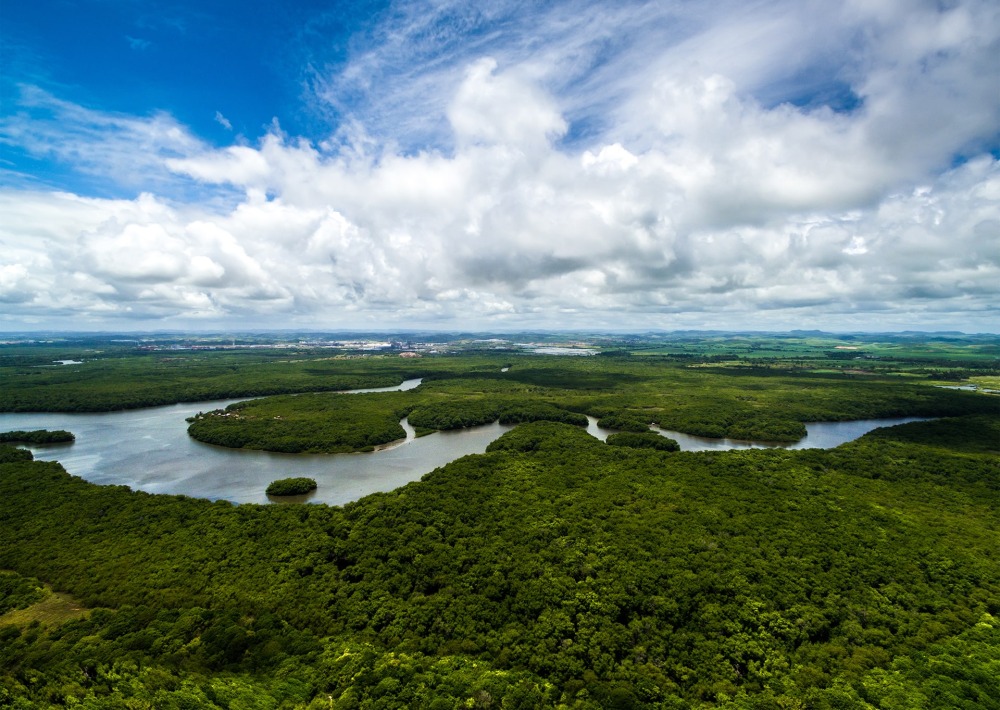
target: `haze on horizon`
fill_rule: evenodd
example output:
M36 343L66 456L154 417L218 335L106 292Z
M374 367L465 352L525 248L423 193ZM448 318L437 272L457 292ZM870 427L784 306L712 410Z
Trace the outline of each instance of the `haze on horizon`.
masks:
M846 2L730 1L491 3L489 9L458 1L261 3L48 1L4 5L0 100L0 329L25 330L413 329L510 331L517 329L939 331L1000 332L1000 7L990 0Z

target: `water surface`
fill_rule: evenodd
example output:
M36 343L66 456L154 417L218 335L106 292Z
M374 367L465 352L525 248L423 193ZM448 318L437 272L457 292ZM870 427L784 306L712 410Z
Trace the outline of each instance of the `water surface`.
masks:
M905 417L837 422L811 422L805 424L807 435L795 443L754 441L723 438L714 438L695 436L650 425L650 430L668 438L676 440L682 451L704 451L741 450L759 448L782 448L789 449L832 448L853 440L879 427L886 427L916 421L926 421L924 417ZM595 417L588 416L587 432L603 441L616 430L599 427Z
M795 443L748 441L723 438L719 439L694 436L674 431L651 427L654 431L677 441L682 451L709 451L760 448L783 448L787 449L832 448L854 440L878 427L887 427L917 421L926 421L924 417L893 418L836 422L813 422L805 423L807 435Z

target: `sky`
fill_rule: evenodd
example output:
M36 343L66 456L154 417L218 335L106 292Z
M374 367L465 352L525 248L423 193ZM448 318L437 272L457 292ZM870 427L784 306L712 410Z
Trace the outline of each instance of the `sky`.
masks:
M0 0L0 330L315 329L829 330L848 331L947 330L1000 333L1000 4L993 0L633 0L295 2L148 0Z

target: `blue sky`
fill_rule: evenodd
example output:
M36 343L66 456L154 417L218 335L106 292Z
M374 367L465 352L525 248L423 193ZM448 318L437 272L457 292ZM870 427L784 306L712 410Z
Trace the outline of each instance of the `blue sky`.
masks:
M287 9L275 3L218 2L208 3L147 3L109 0L105 2L73 2L5 3L5 60L13 66L4 89L17 82L49 85L65 99L109 111L139 114L164 110L202 135L223 137L214 125L214 108L234 116L239 130L255 136L263 131L276 114L285 121L296 121L301 97L302 61L310 59L302 41L308 32L309 16L298 3ZM342 26L337 35L328 36L330 48L347 41L351 29Z
M269 327L576 328L938 329L997 332L1000 297L1000 8L989 0L849 2L808 1L496 2L480 7L452 0L394 2L216 3L52 0L0 7L0 215L0 319L7 329L56 328L112 329Z

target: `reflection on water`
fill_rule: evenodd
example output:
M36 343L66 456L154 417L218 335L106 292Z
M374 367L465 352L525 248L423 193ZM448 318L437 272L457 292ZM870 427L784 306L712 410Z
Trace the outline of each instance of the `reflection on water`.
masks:
M401 422L408 437L371 453L304 455L226 449L198 442L188 437L186 418L200 411L223 407L237 400L181 404L120 412L84 414L0 413L0 430L65 429L76 434L76 443L30 447L38 460L58 460L68 472L95 483L121 485L153 493L179 494L244 503L268 503L265 489L273 479L304 476L316 479L319 488L303 500L340 505L375 492L393 490L461 456L484 452L488 444L513 427L497 423L416 438L407 420ZM916 420L915 418L807 424L808 436L787 448L832 447L851 440L875 428ZM711 450L760 447L767 444L707 439L666 431L660 432L679 441L682 450ZM599 428L591 416L587 431L603 440L612 432ZM401 387L414 388L420 381L409 381ZM378 388L383 392L401 388Z
M304 494L281 496L266 495L269 502L279 504L294 504L310 502L315 498L316 490L314 490Z

